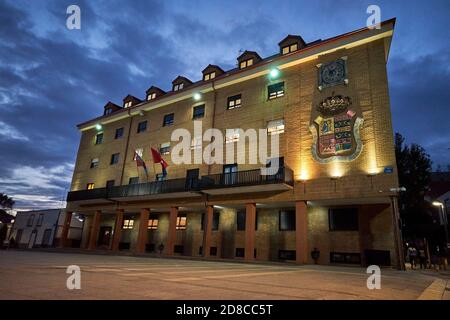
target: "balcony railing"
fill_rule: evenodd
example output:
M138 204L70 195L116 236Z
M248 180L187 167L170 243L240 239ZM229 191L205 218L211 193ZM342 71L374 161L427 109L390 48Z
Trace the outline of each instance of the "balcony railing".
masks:
M67 200L68 202L72 201L110 199L143 196L182 192L193 192L210 189L219 188L247 186L270 184L287 184L293 186L293 174L292 170L286 167L281 167L278 172L272 175L261 175L260 169L204 176L200 179L187 179L183 178L149 182L148 183L132 184L107 188L100 188L88 190L72 191L68 193Z
M208 189L219 188L235 187L259 185L270 184L279 184L284 183L293 186L294 182L293 177L293 172L290 168L282 167L274 174L270 175L262 175L260 169L218 174L209 175L201 177L200 188L204 190Z

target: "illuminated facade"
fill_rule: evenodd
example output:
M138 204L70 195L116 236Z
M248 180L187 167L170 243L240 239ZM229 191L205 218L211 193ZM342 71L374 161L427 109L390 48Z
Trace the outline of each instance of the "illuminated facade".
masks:
M301 37L289 35L279 43L279 54L263 59L256 52L246 51L239 56L236 69L225 71L214 65L208 65L203 71L202 80L195 82L179 75L172 83L170 93L153 86L147 90L145 100L128 95L121 106L108 102L102 117L80 124L81 140L71 188L68 196L67 211L86 217L81 247L91 250L129 250L137 254L187 255L196 257L294 261L298 263L313 263L313 256L318 255L317 263L372 264L396 265L399 261L396 227L396 194L389 190L398 187L386 67L395 20L383 22L380 29L362 29L328 39L305 43ZM281 168L273 175L262 177L259 164L235 164L235 159L224 164L205 164L177 165L171 162L171 153L175 142L171 141L171 134L175 129L184 128L193 132L194 120L201 121L204 129L266 129L271 134L279 135ZM153 165L150 148L158 149L168 164L166 177L162 177L160 164ZM198 146L205 148L209 143L193 135L191 148L193 153ZM135 162L136 152L146 162L148 177ZM234 143L243 137L223 134L227 143ZM246 155L253 151L247 148Z

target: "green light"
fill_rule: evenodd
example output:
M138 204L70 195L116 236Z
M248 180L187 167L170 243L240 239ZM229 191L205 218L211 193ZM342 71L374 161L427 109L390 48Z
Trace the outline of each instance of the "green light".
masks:
M100 131L102 129L102 125L100 124L96 124L95 126L96 130Z
M270 78L274 79L278 77L280 73L280 71L276 68L272 69L271 69L269 73Z
M193 96L194 100L198 101L199 100L201 99L201 94L199 93L195 93Z

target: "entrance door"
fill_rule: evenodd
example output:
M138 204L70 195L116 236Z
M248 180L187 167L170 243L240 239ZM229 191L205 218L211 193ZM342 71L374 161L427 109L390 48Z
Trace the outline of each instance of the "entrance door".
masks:
M236 183L237 177L237 173L238 169L237 164L229 164L223 166L224 182L225 185L231 185Z
M191 170L187 170L186 177L186 188L187 190L191 189L195 187L198 180L199 174L199 169L189 169Z
M34 229L31 234L29 239L28 248L30 248L30 249L34 247L36 239L37 233L36 229L35 231Z
M112 232L112 227L108 226L101 226L99 232L98 246L100 247L105 246L105 247L109 247L110 240Z

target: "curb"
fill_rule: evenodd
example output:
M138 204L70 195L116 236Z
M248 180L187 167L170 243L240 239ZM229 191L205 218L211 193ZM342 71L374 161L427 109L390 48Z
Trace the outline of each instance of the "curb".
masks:
M442 300L447 286L447 281L440 279L436 279L427 287L417 299L418 300Z

